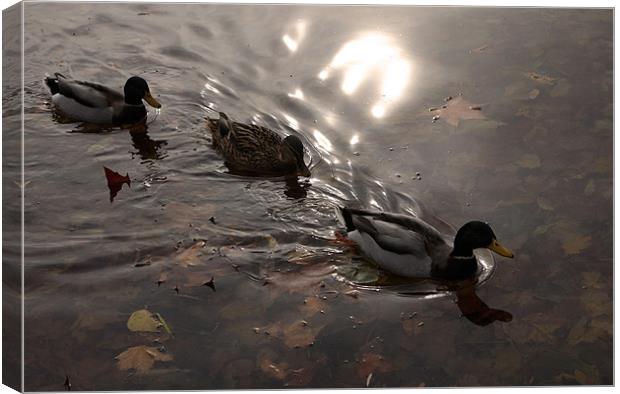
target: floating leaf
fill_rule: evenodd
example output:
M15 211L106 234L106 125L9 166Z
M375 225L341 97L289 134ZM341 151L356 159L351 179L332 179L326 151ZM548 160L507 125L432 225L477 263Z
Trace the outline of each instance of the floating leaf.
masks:
M535 99L539 96L540 92L538 89L534 89L529 92L528 97L533 100L534 99Z
M182 251L176 256L175 261L180 265L184 267L194 266L198 264L200 260L200 256L202 255L203 249L206 244L207 243L203 241L199 241L190 247Z
M591 244L592 236L585 236L578 234L574 234L565 239L562 243L562 247L566 255L570 255L579 254L583 250L589 247Z
M120 370L134 370L139 374L143 374L149 371L157 360L164 362L170 361L173 359L172 355L161 352L160 350L154 347L140 346L136 346L128 349L115 357L118 361L117 365Z
M124 176L104 166L104 171L106 178L110 194L110 202L112 202L114 198L121 189L123 184L126 183L131 188L131 183L128 173Z
M145 309L134 311L127 322L127 326L130 331L147 332L159 332L159 328L161 325L160 321L149 311Z
M437 119L442 119L452 126L458 126L461 120L478 119L484 119L486 118L480 109L472 109L480 106L479 104L475 104L466 100L460 96L450 100L445 105L446 108L439 108L432 113L440 118Z

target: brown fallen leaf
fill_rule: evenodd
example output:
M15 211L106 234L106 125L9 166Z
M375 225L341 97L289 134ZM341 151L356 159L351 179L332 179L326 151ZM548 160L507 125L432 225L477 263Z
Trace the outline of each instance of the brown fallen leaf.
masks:
M115 357L118 361L117 366L120 370L135 370L137 374L143 374L148 372L152 367L156 361L167 362L173 360L172 355L165 353L154 347L149 347L142 345L140 346L132 347L123 352Z
M461 96L460 96L448 101L445 105L433 112L434 115L444 120L449 124L453 126L458 126L461 120L480 119L486 119L481 110L471 108L480 108L480 105L472 103L466 100Z
M203 249L207 242L202 241L198 241L193 245L177 254L175 260L178 264L184 267L194 266L198 264L202 255Z

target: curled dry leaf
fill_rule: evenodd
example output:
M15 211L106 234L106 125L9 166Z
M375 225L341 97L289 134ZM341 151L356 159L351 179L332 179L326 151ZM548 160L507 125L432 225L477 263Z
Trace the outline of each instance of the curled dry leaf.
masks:
M165 353L154 347L148 347L143 345L130 348L115 357L118 361L117 365L120 370L134 370L139 374L143 374L149 371L157 360L164 362L170 361L173 359L172 355Z

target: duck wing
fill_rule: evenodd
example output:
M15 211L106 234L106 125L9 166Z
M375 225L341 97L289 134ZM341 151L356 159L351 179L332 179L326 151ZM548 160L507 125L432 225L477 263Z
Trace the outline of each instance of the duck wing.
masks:
M276 157L279 155L282 139L277 133L263 126L233 122L233 127L230 138L234 143L237 150L241 152L251 153L255 153L259 152L266 157Z
M355 216L353 219L357 231L366 234L371 237L378 246L387 251L401 255L410 255L416 258L424 259L428 257L426 250L426 240L423 235L391 223L382 221L374 217Z
M58 87L58 92L65 97L70 98L83 105L94 108L99 108L110 107L115 103L124 101L124 96L118 92L102 85L84 81L70 80L57 75Z

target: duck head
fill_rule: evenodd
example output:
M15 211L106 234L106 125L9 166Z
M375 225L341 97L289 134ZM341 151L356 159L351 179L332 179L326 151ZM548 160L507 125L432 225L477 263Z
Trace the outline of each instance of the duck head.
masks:
M151 95L147 82L141 77L134 76L128 79L124 87L125 103L135 105L140 105L143 99L151 106L155 108L161 108L161 104Z
M306 177L310 177L310 171L307 167L304 161L304 147L302 142L297 136L293 135L289 135L284 139L282 143L285 148L290 151L295 159L296 164L297 168L297 174Z
M494 233L490 226L486 223L478 221L471 221L462 226L458 231L454 240L454 248L451 255L457 257L468 257L473 256L473 249L482 248L486 248L504 257L513 258L514 254L508 249L503 246L498 242Z

